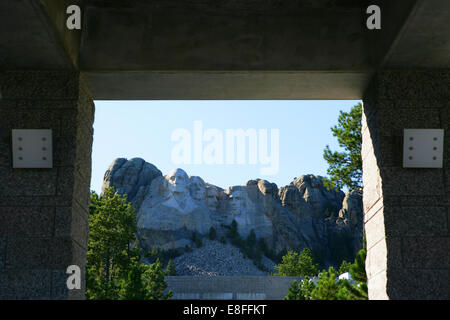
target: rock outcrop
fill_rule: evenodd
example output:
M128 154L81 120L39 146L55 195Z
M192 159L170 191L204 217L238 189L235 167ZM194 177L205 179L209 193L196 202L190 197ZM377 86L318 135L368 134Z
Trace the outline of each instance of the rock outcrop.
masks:
M183 249L187 246L194 247L192 236L194 232L200 236L207 234L212 226L220 237L224 236L233 220L237 221L239 234L245 239L253 229L258 239L264 239L269 248L277 252L284 249L300 251L305 247L311 248L324 266L333 265L337 266L344 259L352 261L357 251L362 247L362 196L360 191L353 191L345 194L341 191L325 189L320 176L304 175L297 178L287 186L278 188L276 184L260 179L250 180L243 186L232 186L225 190L212 184L207 183L197 176L189 176L183 169L176 169L165 176L153 165L138 158L128 160L122 158L114 160L105 175L103 189L112 186L121 194L128 194L128 200L137 207L138 236L141 246L149 250L153 247L164 249Z

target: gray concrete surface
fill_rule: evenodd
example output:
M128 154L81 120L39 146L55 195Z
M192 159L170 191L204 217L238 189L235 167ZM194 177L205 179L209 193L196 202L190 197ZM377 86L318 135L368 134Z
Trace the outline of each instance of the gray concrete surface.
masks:
M170 290L174 293L172 299L180 300L187 299L196 299L207 300L211 299L218 300L283 300L294 280L298 283L304 278L300 277L261 276L217 276L213 277L205 276L169 276L165 278L168 285L167 291Z
M9 72L1 74L0 125L0 293L0 299L84 299L84 279L80 290L66 290L66 268L70 265L77 265L83 269L85 265L88 235L88 218L94 106L90 97L76 72L46 71L42 72ZM53 129L53 169L12 169L11 131L16 128Z
M362 133L363 180L364 190L363 195L365 228L368 252L366 262L370 299L450 299L450 227L449 223L450 205L450 115L449 97L450 70L429 70L413 71L398 70L378 72L364 98L364 115ZM438 169L422 168L403 169L402 148L403 128L443 128L445 133L444 160L443 168Z

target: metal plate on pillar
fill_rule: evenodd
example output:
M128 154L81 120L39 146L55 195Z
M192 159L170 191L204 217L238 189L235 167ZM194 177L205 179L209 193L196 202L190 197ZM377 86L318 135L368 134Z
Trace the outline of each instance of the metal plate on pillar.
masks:
M403 156L403 168L442 168L443 165L444 129L404 129Z
M12 146L13 168L53 168L52 147L52 129L12 129Z

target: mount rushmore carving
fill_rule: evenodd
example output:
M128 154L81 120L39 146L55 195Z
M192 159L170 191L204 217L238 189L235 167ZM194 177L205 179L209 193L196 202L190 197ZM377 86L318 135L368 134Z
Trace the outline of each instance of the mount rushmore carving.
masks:
M118 158L111 165L105 173L102 189L113 186L119 194L128 194L128 200L135 205L138 225L138 238L142 247L149 250L153 247L164 249L183 249L187 246L193 247L192 234L206 235L212 226L220 237L225 234L228 227L234 219L237 223L240 235L245 238L253 229L258 239L262 238L273 251L278 252L284 249L299 251L305 247L311 248L319 258L323 265L338 265L343 259L352 260L357 251L362 247L362 199L360 191L352 191L345 194L341 191L327 190L324 186L320 177L312 175L304 175L297 178L287 186L278 188L276 184L261 179L251 180L242 186L233 186L226 189L207 183L199 176L190 176L182 169L175 169L165 176L153 165L139 158L128 159Z

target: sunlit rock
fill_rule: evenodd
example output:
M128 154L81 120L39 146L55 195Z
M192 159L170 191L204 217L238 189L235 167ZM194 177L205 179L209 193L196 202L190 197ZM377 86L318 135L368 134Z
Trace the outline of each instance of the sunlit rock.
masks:
M205 237L212 226L220 237L224 237L233 220L237 221L239 233L244 240L253 230L258 240L263 238L268 247L276 252L286 249L299 251L306 247L311 248L318 256L323 265L339 264L342 259L352 260L362 244L362 196L360 191L353 191L346 194L339 190L327 190L324 185L320 176L304 175L294 179L289 185L280 188L274 183L260 179L249 180L244 186L234 186L224 189L204 181L200 176L190 176L180 168L174 169L165 176L154 166L138 158L129 160L117 158L106 171L103 188L114 186L120 194L128 194L128 199L137 207L138 238L142 247L149 249L156 247L163 249L183 249L187 246L196 247L192 240L193 232L199 237Z

